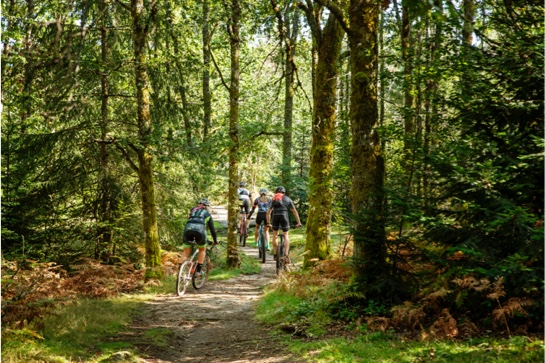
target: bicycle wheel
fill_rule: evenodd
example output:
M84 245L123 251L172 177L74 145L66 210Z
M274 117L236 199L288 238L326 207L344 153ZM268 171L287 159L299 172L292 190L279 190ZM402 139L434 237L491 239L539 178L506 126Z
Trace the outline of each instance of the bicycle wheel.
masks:
M277 247L276 271L277 275L279 275L285 270L285 266L284 245L284 235L282 234L278 237L280 237L280 241Z
M178 296L183 296L186 291L191 279L190 276L190 269L192 265L193 264L189 261L185 261L185 262L181 264L178 271L176 287L176 291Z
M240 245L245 248L247 235L246 224L245 220L243 220L242 225L240 231Z
M192 279L192 284L194 288L198 290L198 289L202 288L207 280L211 265L209 256L206 256L203 265L201 269L201 274L198 276L195 275L197 274L193 274Z
M259 252L259 256L261 260L262 264L266 262L266 242L264 238L263 227L262 225L260 228L258 244Z

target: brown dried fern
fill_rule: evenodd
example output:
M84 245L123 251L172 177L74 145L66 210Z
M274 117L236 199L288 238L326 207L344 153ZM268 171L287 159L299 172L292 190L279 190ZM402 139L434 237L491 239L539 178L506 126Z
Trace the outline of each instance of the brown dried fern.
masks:
M430 328L430 333L436 337L445 338L443 337L452 338L458 336L458 332L457 321L453 318L448 309L445 308L439 317L433 324Z

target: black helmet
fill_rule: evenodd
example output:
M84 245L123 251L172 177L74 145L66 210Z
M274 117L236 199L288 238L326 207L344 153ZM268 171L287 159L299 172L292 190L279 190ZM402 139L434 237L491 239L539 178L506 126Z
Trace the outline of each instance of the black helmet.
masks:
M275 193L284 193L285 195L286 191L285 188L282 186L280 186L276 188Z
M240 182L239 185L241 187L245 187L246 185L246 183L244 182Z
M203 198L199 200L199 204L202 204L206 206L210 206L211 205L209 200L205 198Z

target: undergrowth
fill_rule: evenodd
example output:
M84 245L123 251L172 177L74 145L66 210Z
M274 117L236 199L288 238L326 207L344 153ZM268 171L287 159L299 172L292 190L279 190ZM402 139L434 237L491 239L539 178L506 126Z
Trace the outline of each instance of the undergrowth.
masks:
M538 335L512 334L506 338L500 333L513 333L507 330L508 324L504 314L524 314L527 303L510 301L499 303L502 289L501 280L491 283L486 281L458 280L452 282L453 286L482 291L484 299L499 304L489 310L490 327L496 327L500 332L482 329L462 318L455 319L445 306L447 292L442 290L425 294L417 304L408 302L398 306L389 307L375 301L366 299L364 294L353 288L350 269L344 259L333 259L319 263L312 271L286 274L267 289L257 308L257 319L264 324L271 325L275 331L289 334L288 343L293 351L303 355L312 362L414 362L432 360L439 362L479 362L483 361L498 362L534 362L543 361L543 337Z
M163 281L151 280L144 284L143 270L138 270L131 264L103 265L93 260L81 260L80 264L72 266L70 273L55 264L30 261L19 262L3 259L2 264L2 362L101 362L107 359L128 362L137 361L134 347L115 338L134 318L134 313L140 310L144 302L159 294L175 294L177 267L181 258L181 252L164 252L162 261L165 274ZM208 280L224 280L243 274L251 274L260 272L260 265L257 260L241 254L242 263L240 269L226 269L224 258L225 247L218 246L216 253L211 256L213 267ZM159 347L166 344L169 331L153 329L145 333L146 339Z

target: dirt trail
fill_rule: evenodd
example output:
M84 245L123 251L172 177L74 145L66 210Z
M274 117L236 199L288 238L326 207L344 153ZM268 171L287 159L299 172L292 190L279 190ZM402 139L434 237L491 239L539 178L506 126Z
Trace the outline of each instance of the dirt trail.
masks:
M300 358L286 352L274 338L270 336L266 329L255 321L255 304L262 291L264 286L275 280L275 264L269 254L267 263L262 265L262 273L254 275L243 275L226 281L208 281L202 289L197 291L191 286L182 298L172 294L159 296L147 304L145 309L133 323L132 328L133 341L138 347L145 362L151 363L168 362L205 362L218 363L222 362L237 363L249 362L262 363L283 362L288 363L305 362ZM146 343L143 338L145 331L154 328L166 328L172 332L168 347L159 348ZM258 249L245 247L240 251L257 259ZM221 221L222 214L214 215L215 220Z

